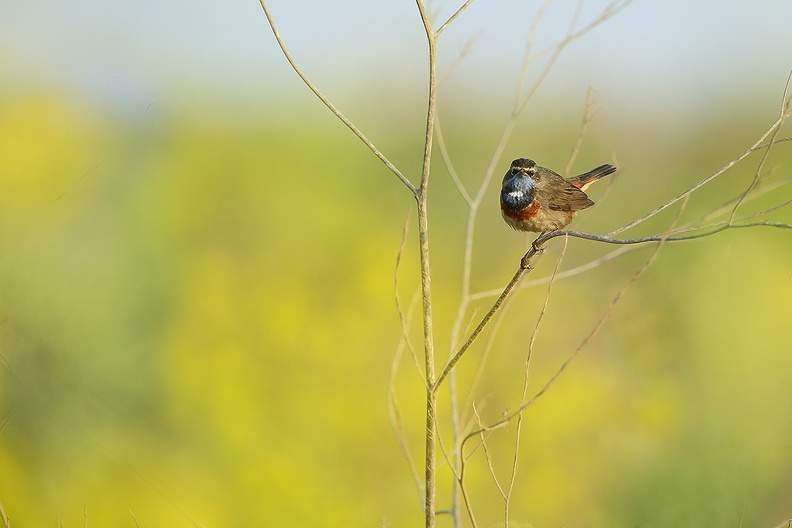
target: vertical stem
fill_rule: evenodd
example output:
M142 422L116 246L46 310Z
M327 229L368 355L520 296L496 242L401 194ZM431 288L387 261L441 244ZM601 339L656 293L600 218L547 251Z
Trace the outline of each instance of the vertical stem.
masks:
M425 506L425 519L427 528L434 528L436 520L436 440L437 435L436 414L437 396L435 388L435 368L431 289L431 277L429 259L427 196L430 171L435 112L436 80L436 35L433 31L422 0L416 0L420 15L427 36L429 71L429 91L428 95L425 146L420 185L415 195L417 199L423 318L426 388L426 409Z
M418 204L420 257L422 293L426 388L426 421L425 444L425 519L427 528L434 528L436 513L435 499L436 481L436 414L437 394L435 390L435 372L431 292L431 281L429 261L429 253L426 204L425 193L420 192L417 196ZM423 177L421 190L424 190Z
M426 528L434 528L436 515L436 480L435 482L436 462L435 446L436 442L436 409L437 397L435 392L427 388L426 433L425 488L425 524Z

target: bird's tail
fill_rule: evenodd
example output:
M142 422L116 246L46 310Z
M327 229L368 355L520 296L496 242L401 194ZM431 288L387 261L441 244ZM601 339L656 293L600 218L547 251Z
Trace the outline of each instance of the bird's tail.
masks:
M604 164L595 168L590 171L580 175L572 177L568 179L569 183L580 189L585 191L588 186L595 181L603 177L616 172L617 167L608 164Z

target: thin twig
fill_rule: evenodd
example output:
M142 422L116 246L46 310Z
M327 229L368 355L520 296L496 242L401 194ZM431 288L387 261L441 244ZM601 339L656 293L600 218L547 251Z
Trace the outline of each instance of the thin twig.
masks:
M544 68L539 75L533 86L524 97L523 96L517 107L517 113L521 113L536 92L549 74L558 59L566 47L617 14L631 3L633 0L614 0L594 19L588 24L575 32L574 25L570 27L566 37L556 44L547 49L552 52L550 58ZM526 65L538 57L528 57L525 62Z
M287 49L277 29L273 19L266 4L266 0L259 0L274 36L284 56L305 85L314 93L330 111L360 139L413 194L416 194L418 190L367 137L337 108L329 101L308 78L306 74L302 71L293 59Z
M754 151L760 150L764 148L767 148L775 144L785 142L792 141L792 137L781 138L777 139L772 142L770 142L756 146L753 150ZM788 118L791 116L790 113L787 113L786 116Z
M441 25L434 35L437 37L470 5L475 0L467 0L446 22Z
M556 281L569 278L587 272L621 256L626 253L640 249L640 246L624 246L608 253L599 258L576 267L559 273L555 278ZM547 284L552 278L548 276L530 281L524 281L520 283L518 290L526 289ZM501 293L502 289L493 289L482 291L471 295L471 301L473 301L496 296Z
M610 4L590 23L576 32L569 33L563 40L550 48L554 50L553 55L532 87L526 95L522 95L524 79L528 66L534 59L529 55L531 50L540 19L553 0L547 0L540 9L535 17L527 40L525 56L518 79L518 85L514 105L509 118L493 153L491 160L480 185L479 190L474 199L475 204L479 204L484 197L493 177L502 155L522 112L525 108L554 66L563 51L567 46L624 9L633 0L616 0Z
M523 387L521 397L521 402L525 402L529 385L530 377L530 368L536 342L542 322L549 306L552 290L555 283L555 279L559 272L568 244L568 238L565 237L562 251L558 258L550 281L547 288L544 302L539 314L532 334L529 342L527 355L525 361ZM504 528L508 528L509 524L509 514L511 498L515 487L519 455L519 448L521 441L523 414L521 413L517 418L514 453L512 462L511 475L507 492L504 498L505 503L504 508Z
M491 450L489 449L484 429L480 429L481 440L479 445L483 448L489 472L501 496L505 500L506 498L506 494L497 476L493 463ZM474 405L473 411L477 421L480 425L481 419Z
M457 341L461 324L470 302L470 279L472 264L474 229L476 223L478 210L485 196L503 152L515 126L528 101L541 82L552 67L561 51L552 59L545 69L545 73L527 96L521 97L524 77L530 62L530 52L538 27L539 21L553 0L547 0L535 15L526 44L525 57L518 78L518 85L516 99L509 119L502 133L478 190L472 201L465 198L469 205L463 261L462 293L460 303L452 330L451 346L453 347ZM631 0L624 1L618 0L605 8L601 14L591 23L576 33L571 26L570 33L558 46L563 47L567 45L609 18L625 7ZM452 348L448 354L454 353Z
M496 301L492 308L487 312L482 320L469 337L452 358L448 362L439 375L433 387L435 391L437 390L464 353L470 347L492 318L517 284L523 275L529 268L522 265L520 267L512 278ZM532 247L529 253L533 252L531 258L536 252L535 248Z
M598 235L566 230L549 232L537 237L528 251L521 260L520 267L501 293L493 305L467 340L443 368L434 385L436 391L451 370L488 324L492 317L500 308L503 302L512 292L524 273L530 271L533 258L540 252L548 241L559 236L569 236L587 240L620 245L627 245L657 242L693 240L713 235L732 228L764 227L785 228L792 228L790 224L762 221L744 224L731 224L727 223L703 232L686 235L668 236L661 234L653 235L631 239L620 239L612 238L606 235Z
M469 433L463 442L463 446L469 440L485 431L491 431L503 427L517 417L521 416L523 412L540 398L545 395L571 364L597 335L611 315L616 306L631 287L655 261L668 238L667 233L673 229L673 225L681 215L686 205L686 199L666 233L660 236L659 243L650 257L644 264L619 291L608 306L604 314L577 347L537 393L530 399L526 401L515 411L506 415L500 419L480 430Z
M493 178L501 157L522 112L525 108L533 93L546 75L542 76L527 96L521 97L523 81L528 66L530 62L530 53L540 19L553 0L547 0L539 10L534 19L526 44L525 56L518 79L517 96L509 119L496 146L478 190L471 203L467 221L463 261L462 296L452 332L452 346L456 343L461 323L470 301L470 277L472 265L472 261L474 230L478 211ZM617 1L611 4L590 24L576 33L570 35L557 46L565 46L603 22L625 7L631 0L621 2ZM560 53L556 55L545 68L547 74Z
M782 97L780 113L780 121L769 140L768 147L763 154L757 167L752 182L739 198L732 211L730 216L729 221L733 221L739 207L745 199L751 192L758 183L761 177L763 167L771 152L776 139L787 116L787 112L792 99L787 98L788 91L792 80L792 71L790 71Z
M606 254L601 257L571 269L561 272L557 275L556 280L568 279L596 268L627 253L640 249L640 245L625 245L620 248ZM728 220L692 225L674 230L673 235L711 229L728 225ZM792 205L792 199L779 204L745 216L735 219L735 221L740 222L759 217ZM499 295L503 289L491 289L474 293L469 296L470 302L492 297ZM530 281L524 281L520 283L518 290L526 289L547 284L550 280L550 276ZM731 200L719 208L704 215L701 220L708 220L718 216L731 209L733 201ZM770 186L761 188L761 192L754 192L749 199L757 198L784 185L784 182L777 182ZM762 222L761 225L780 228L792 228L789 224ZM743 227L738 224L731 227ZM751 223L752 227L757 225Z
M472 408L475 396L484 374L484 370L495 342L498 331L508 312L512 302L516 297L512 295L507 298L501 308L498 312L492 324L492 329L485 343L474 375L470 385L468 398L464 409L468 409ZM464 422L468 420L467 414L463 414L461 421ZM450 376L448 380L453 380ZM500 292L500 289L496 294Z
M10 528L10 523L9 519L4 510L2 506L2 503L0 503L0 520L2 520L3 526L3 528Z
M786 113L782 110L775 122L770 126L754 144L741 154L719 169L677 196L666 202L645 215L609 233L609 237L615 235L630 229L653 217L662 211L681 200L691 195L691 194L720 176L732 167L763 146L765 139L778 129L787 117ZM792 79L792 71L787 79L784 91L784 95L788 93ZM767 145L774 144L772 140Z
M136 528L140 528L140 526L137 519L131 509L130 507L129 512L135 524L135 526Z
M789 184L789 181L780 180L769 184L764 184L755 188L753 192L744 200L746 202L758 198L783 186ZM709 221L720 216L733 209L734 205L740 198L742 193L736 197L726 201L720 206L712 211L705 213L701 218L702 221ZM761 210L760 214L764 214L766 212Z

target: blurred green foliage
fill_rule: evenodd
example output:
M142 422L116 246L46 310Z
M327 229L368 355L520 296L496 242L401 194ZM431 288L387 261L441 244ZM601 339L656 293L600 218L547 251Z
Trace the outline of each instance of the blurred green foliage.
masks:
M15 526L82 526L130 526L267 526L417 525L422 515L418 494L388 423L385 399L391 362L401 333L394 301L394 268L404 222L413 204L405 190L346 130L323 115L249 116L164 112L155 106L130 118L75 100L40 93L7 97L0 111L0 442L0 501ZM536 526L771 526L792 514L792 403L788 390L792 364L792 245L789 230L732 230L709 239L666 246L656 263L625 296L600 334L545 397L525 414L512 520ZM712 117L651 135L635 131L636 124L613 121L589 133L576 170L616 157L623 171L606 197L572 226L602 233L650 210L742 152L775 117L768 114L735 124ZM556 285L536 345L529 394L537 391L594 326L621 287L652 253L648 246ZM547 288L539 285L521 292L509 307L474 399L485 423L519 405L526 348ZM466 208L439 160L434 167L430 217L439 358L446 353L459 287ZM507 283L528 240L501 224L494 185L476 229L473 289L497 289ZM577 133L578 115L553 127L519 129L505 156L531 155L547 166L562 168ZM468 185L476 185L489 161L492 140L482 141L499 123L483 122L475 136L449 119L443 125L457 168ZM422 459L423 389L409 358L399 366L396 388L414 458ZM468 483L481 525L502 523L502 503L479 449L470 460ZM682 220L699 217L745 188L759 159L756 155L692 199ZM420 128L409 129L394 115L392 129L381 131L385 150L414 180L421 153ZM415 234L411 228L398 276L402 302L408 306L417 285ZM790 147L780 145L770 162L788 183L746 207L748 212L789 198ZM489 437L498 478L508 479L514 447L514 425ZM569 269L614 249L570 239L561 269ZM464 402L481 356L480 344L461 362L457 376ZM564 242L555 242L530 278L550 275ZM652 232L667 226L673 211L637 231ZM448 504L448 474L440 478L440 508ZM447 414L443 414L444 439L450 443ZM790 223L788 209L773 217ZM479 315L491 300L477 303Z

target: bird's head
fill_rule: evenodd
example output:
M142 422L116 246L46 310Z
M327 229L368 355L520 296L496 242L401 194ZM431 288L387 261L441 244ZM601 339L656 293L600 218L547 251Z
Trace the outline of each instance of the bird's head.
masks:
M525 158L518 158L513 161L509 170L503 178L501 194L501 203L504 208L516 211L528 206L533 200L536 193L536 183L535 179L536 171L536 163L532 160Z

